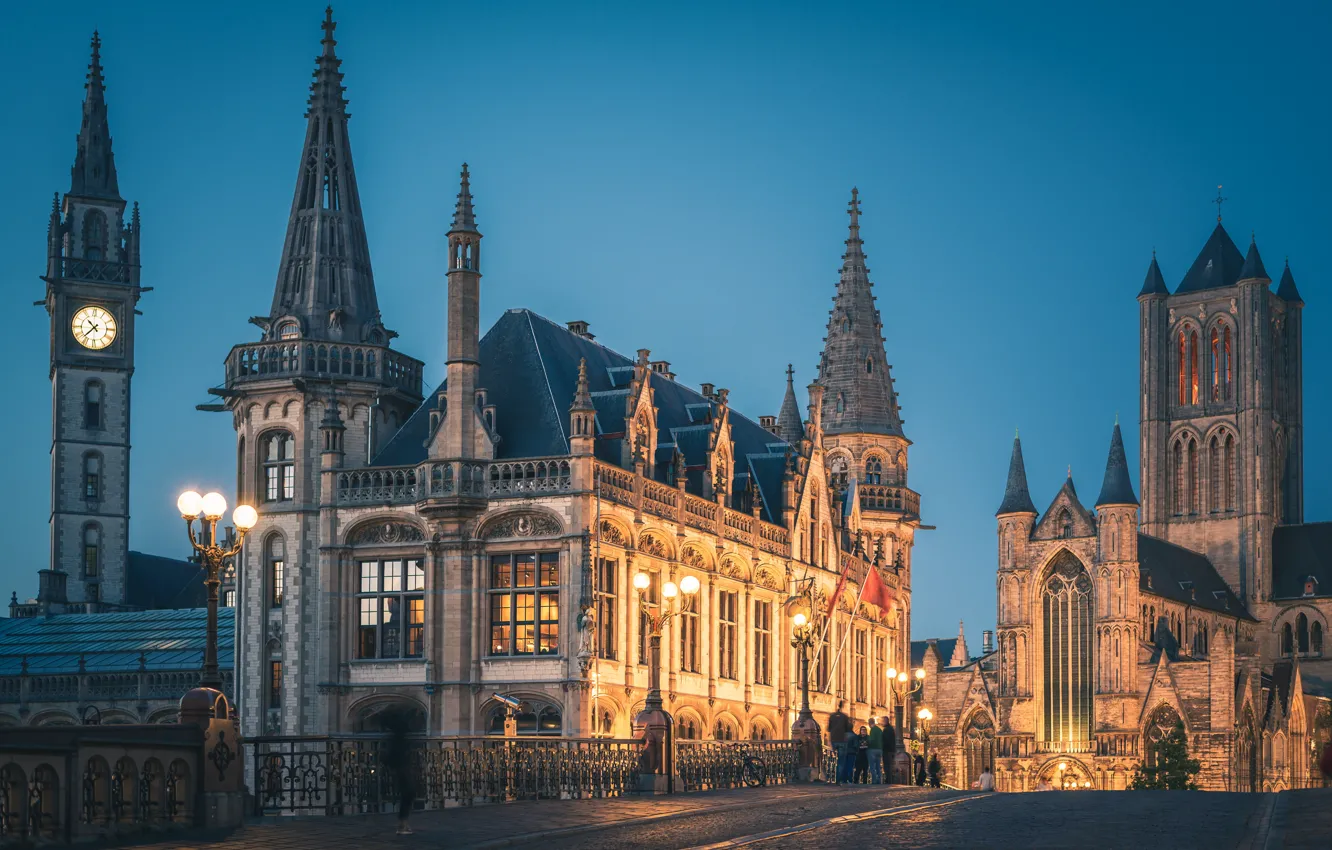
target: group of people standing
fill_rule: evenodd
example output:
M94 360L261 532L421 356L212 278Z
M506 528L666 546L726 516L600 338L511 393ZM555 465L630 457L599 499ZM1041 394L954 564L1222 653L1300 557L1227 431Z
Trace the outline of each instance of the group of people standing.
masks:
M837 754L837 784L892 784L892 763L897 747L897 733L886 715L866 725L857 725L843 710L843 704L839 702L836 711L831 714L828 721L828 739ZM936 755L932 753L928 762L920 755L914 756L912 777L907 781L922 786L928 784L937 788L941 785L942 767Z

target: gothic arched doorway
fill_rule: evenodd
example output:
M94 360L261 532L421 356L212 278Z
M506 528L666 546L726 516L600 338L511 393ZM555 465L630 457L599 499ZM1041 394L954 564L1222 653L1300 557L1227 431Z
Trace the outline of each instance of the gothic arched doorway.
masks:
M970 717L962 737L962 743L964 750L964 775L961 787L965 789L978 780L982 772L988 768L992 770L995 762L995 735L994 724L986 712L977 709Z
M1084 765L1071 758L1056 758L1046 763L1038 772L1037 785L1044 781L1054 790L1092 790L1096 787L1092 772Z

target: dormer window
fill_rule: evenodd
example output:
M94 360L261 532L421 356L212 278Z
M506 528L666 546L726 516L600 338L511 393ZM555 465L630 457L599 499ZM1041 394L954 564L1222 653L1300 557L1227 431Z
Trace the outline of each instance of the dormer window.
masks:
M1318 581L1314 576L1310 575L1304 580L1303 596L1308 597L1316 596Z
M294 321L283 321L278 328L278 335L279 339L286 340L296 339L300 337L300 328L298 323Z

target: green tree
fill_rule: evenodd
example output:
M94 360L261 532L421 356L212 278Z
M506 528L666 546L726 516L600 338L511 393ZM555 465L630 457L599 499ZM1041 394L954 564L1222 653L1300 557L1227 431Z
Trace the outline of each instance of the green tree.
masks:
M1201 769L1200 761L1188 757L1187 739L1182 721L1178 721L1175 726L1158 741L1148 744L1149 756L1154 756L1138 766L1131 787L1136 790L1197 790L1198 786L1194 779Z

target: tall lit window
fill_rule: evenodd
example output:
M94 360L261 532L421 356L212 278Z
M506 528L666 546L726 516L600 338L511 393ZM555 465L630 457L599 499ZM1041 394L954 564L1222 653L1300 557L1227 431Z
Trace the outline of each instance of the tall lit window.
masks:
M1090 740L1092 712L1092 657L1093 651L1092 580L1077 557L1065 551L1056 556L1042 588L1042 607L1044 638L1043 665L1044 669L1043 716L1044 741L1065 745L1082 744Z
M92 524L85 526L83 533L83 575L90 578L99 576L101 560L100 556L101 538L101 530L97 525Z
M616 610L616 580L618 572L618 560L602 558L598 561L597 580L595 588L595 627L597 631L597 653L599 657L612 660L617 659L616 628L615 614Z
M767 685L771 684L771 669L770 665L772 633L772 602L757 599L754 603L753 617L754 647L753 677L756 684Z
M294 496L294 438L286 432L278 432L269 435L264 441L262 455L264 490L264 500L268 502L293 500Z
M87 500L96 500L100 498L101 464L101 457L95 453L88 453L83 459L84 496Z
M274 534L268 538L266 552L269 606L273 608L281 607L284 595L285 579L285 544L283 539L279 534Z
M875 637L874 642L875 663L874 674L871 678L874 683L874 704L882 706L888 703L887 695L888 685L887 676L880 673L891 667L888 655L887 637L880 635Z
M848 664L840 660L836 665L835 671L836 677L836 694L843 698L848 694ZM847 631L847 625L839 623L836 630L838 652L846 645Z
M1198 372L1199 354L1199 343L1197 331L1191 331L1189 342L1190 347L1189 352L1190 404L1195 405L1199 403L1199 376Z
M739 593L722 590L717 593L718 615L718 674L721 678L732 679L738 678L738 663L736 655L737 635L737 617Z
M282 661L273 659L269 664L269 677L267 691L268 698L267 703L269 709L277 709L281 707L282 678Z
M93 380L86 383L84 390L84 427L89 430L99 430L104 427L103 418L103 396L104 388L101 382Z
M1227 401L1231 396L1232 374L1232 357L1231 330L1229 326L1225 326L1223 333L1223 361L1222 372L1223 396Z
M558 653L559 603L559 555L555 551L492 556L490 567L490 618L491 638L490 655L553 655Z
M359 561L357 658L365 659L417 658L423 655L425 573L418 558Z
M680 645L680 670L687 672L698 673L700 669L699 648L699 614L692 606L690 610L681 610L679 617Z
M820 641L817 656L815 660L816 666L814 677L817 684L817 690L826 693L830 693L830 679L829 675L831 662L830 640L825 639ZM827 635L827 623L826 618L820 618L817 625L816 633L820 635Z
M1183 405L1188 403L1188 396L1187 392L1188 380L1187 355L1187 338L1184 331L1180 331L1178 338L1178 404Z
M849 479L847 458L839 455L834 457L830 462L831 478L830 484L834 492L842 492L846 489Z
M868 668L867 649L868 635L864 629L856 629L853 634L854 698L855 702L866 702L868 698Z
M638 628L638 647L637 664L642 665L648 665L651 661L650 634L651 630L650 615L640 608ZM650 580L649 587L643 592L642 597L649 607L659 604L661 580L658 572L648 572Z

